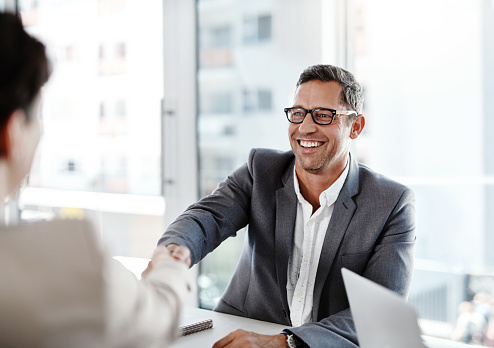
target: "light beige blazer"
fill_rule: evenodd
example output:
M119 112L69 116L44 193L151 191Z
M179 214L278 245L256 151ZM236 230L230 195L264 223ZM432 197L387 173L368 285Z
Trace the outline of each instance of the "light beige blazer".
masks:
M140 281L117 261L107 255L91 225L85 221L51 221L6 228L0 226L0 347L165 347L176 337L179 317L184 300L190 293L193 286L185 265L174 260L160 261L149 275Z

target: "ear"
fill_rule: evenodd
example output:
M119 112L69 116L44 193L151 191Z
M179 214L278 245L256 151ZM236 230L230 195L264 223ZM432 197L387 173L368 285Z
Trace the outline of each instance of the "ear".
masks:
M3 151L3 155L9 160L17 157L22 156L23 140L23 127L26 120L26 116L25 112L21 109L16 109L10 116L3 131L2 137L1 150Z
M350 133L350 138L352 139L356 139L360 134L365 126L365 117L362 115L364 114L359 114L355 119L352 124L351 130Z

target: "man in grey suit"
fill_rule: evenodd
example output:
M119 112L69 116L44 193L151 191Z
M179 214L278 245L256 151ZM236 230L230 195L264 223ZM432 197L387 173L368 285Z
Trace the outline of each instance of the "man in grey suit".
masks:
M252 149L247 163L235 171L211 194L190 207L168 227L159 243L167 246L175 257L196 264L227 238L235 235L238 230L248 226L247 238L236 271L215 310L222 312L291 326L278 335L269 336L238 330L217 342L214 347L357 347L358 343L340 270L345 267L406 297L409 290L413 268L413 253L415 242L414 195L410 189L381 175L358 163L350 154L350 143L361 134L366 121L362 113L363 95L361 86L347 70L328 65L316 65L305 69L298 80L293 107L284 109L289 122L288 132L292 151L284 152L262 149Z

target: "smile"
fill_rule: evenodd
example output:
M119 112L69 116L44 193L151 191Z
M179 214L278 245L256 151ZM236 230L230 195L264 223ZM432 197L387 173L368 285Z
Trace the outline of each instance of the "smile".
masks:
M307 148L312 148L321 146L323 143L324 142L315 141L311 141L299 140L299 143L302 147Z

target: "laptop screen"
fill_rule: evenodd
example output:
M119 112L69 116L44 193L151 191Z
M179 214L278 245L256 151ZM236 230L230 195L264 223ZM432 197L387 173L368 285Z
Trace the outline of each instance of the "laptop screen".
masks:
M408 304L397 294L388 289L352 272L347 269L343 268L342 273L359 342L360 348L424 348L417 319L417 316L414 308Z

